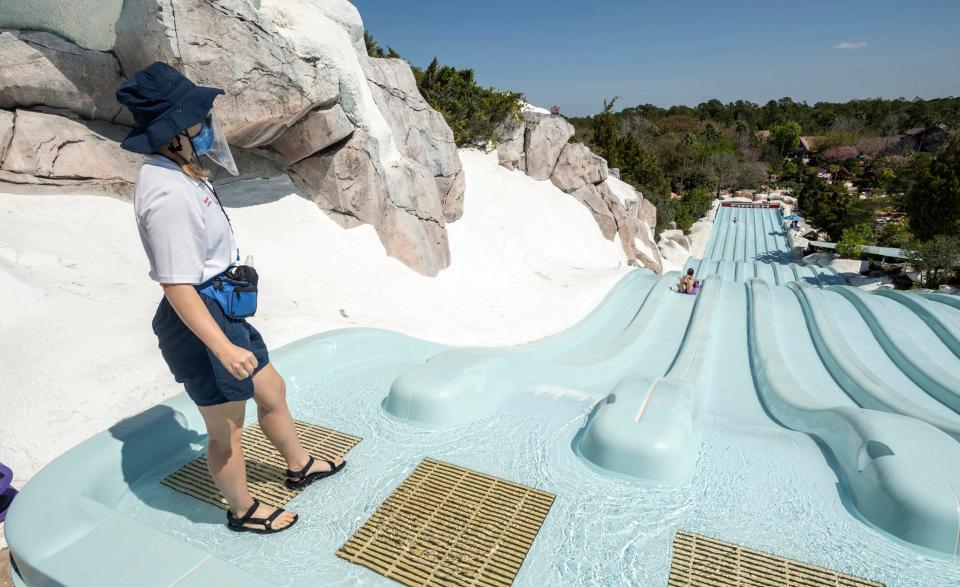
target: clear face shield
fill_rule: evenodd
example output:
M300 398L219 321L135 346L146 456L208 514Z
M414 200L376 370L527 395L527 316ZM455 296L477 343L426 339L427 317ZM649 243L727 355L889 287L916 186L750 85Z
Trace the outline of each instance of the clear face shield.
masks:
M239 173L224 132L215 114L212 112L202 124L201 130L195 136L190 138L195 153L199 156L204 155L232 175L237 176Z

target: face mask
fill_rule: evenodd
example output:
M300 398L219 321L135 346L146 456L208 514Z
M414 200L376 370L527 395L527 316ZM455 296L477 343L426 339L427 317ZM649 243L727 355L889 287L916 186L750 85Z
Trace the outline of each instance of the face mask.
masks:
M239 174L227 140L224 132L215 114L211 113L203 122L200 130L196 136L190 138L195 153L198 157L204 155L231 174L235 176Z
M208 153L214 144L214 135L212 126L211 117L208 117L202 124L200 131L194 136L190 138L194 152L199 156Z

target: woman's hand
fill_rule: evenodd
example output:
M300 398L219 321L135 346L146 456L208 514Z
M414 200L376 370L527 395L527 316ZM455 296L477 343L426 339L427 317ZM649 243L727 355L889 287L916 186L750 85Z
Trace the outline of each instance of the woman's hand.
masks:
M164 284L164 293L171 305L186 325L211 351L228 371L238 380L244 380L251 377L259 362L250 351L233 344L216 323L193 285L185 284Z
M225 368L238 380L243 380L251 377L258 365L258 361L252 352L236 345L231 344L225 347L223 351L217 353L217 357Z

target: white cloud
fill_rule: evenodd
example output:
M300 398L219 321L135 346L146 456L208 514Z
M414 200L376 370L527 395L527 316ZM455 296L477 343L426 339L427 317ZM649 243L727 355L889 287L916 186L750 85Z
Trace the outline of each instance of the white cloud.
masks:
M862 41L858 41L856 42L842 42L838 44L833 47L835 49L859 49L867 47L867 43Z

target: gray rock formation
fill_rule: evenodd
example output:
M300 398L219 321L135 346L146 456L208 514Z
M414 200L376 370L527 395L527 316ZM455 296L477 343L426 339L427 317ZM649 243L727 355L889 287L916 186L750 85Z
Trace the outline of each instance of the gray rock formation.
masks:
M227 94L217 99L216 109L232 146L241 174L238 179L212 168L217 183L288 173L305 194L345 227L368 223L375 227L388 253L423 273L433 275L450 263L445 223L460 217L463 208L464 176L453 136L442 116L429 107L420 95L408 64L399 60L367 59L360 16L348 0L106 0L101 14L92 0L71 0L63 10L81 9L74 24L50 21L53 0L35 0L13 10L12 17L19 27L58 33L4 31L0 41L0 182L27 191L69 186L74 193L94 191L130 197L140 159L119 149L117 142L129 129L89 120L132 123L129 113L115 102L114 91L124 77L157 60L172 64L198 84L223 88Z
M526 173L537 180L545 180L550 177L564 147L575 133L575 128L560 115L547 115L536 113L527 113L524 146Z
M35 193L40 192L53 192L65 186L76 187L81 186L84 192L129 197L142 161L140 157L119 148L118 140L126 135L126 129L100 121L83 121L46 113L18 110L14 113L4 111L0 118L0 140L7 139L0 150L0 183L6 191Z
M611 173L605 160L593 153L583 144L568 142L576 130L561 116L526 111L522 123L507 123L500 127L497 149L499 164L509 169L523 171L535 179L549 179L560 189L574 197L589 209L605 238L612 239L618 234L628 263L635 265L642 265L659 273L662 269L657 249L652 237L652 228L655 224L656 208L626 184L619 184L619 189L627 189L630 193L619 198L607 181ZM657 257L653 257L637 248L637 239Z
M300 58L281 35L276 34L271 23L260 19L254 5L247 0L178 0L175 4L165 0L126 0L116 25L116 52L124 72L132 73L158 60L173 64L197 84L223 88L226 94L217 99L217 110L231 145L250 148L269 144L312 109L331 106L338 101L339 80L333 68L324 68Z
M445 224L462 216L465 179L452 133L442 116L431 108L420 95L410 67L399 59L368 59L364 48L362 22L355 8L345 0L262 0L226 0L111 0L100 24L95 13L84 27L51 28L39 10L17 10L22 27L52 30L79 44L49 33L6 31L0 39L0 182L27 190L63 188L131 196L140 158L120 150L117 142L128 130L107 122L130 123L129 114L115 103L113 94L122 77L158 60L174 65L199 84L223 88L227 94L217 99L217 112L227 132L243 178L269 177L287 172L302 192L345 228L367 223L375 228L388 254L422 273L433 276L451 262ZM606 239L619 234L628 260L638 258L634 240L650 233L643 224L650 213L641 200L635 207L625 207L604 183L608 174L606 162L581 145L567 144L575 129L561 116L526 111L522 121L505 125L498 150L501 164L553 182L588 207ZM237 181L218 172L217 182ZM36 0L41 7L52 0Z
M376 103L393 131L394 139L402 155L426 167L435 179L442 202L443 213L446 220L451 221L458 219L462 214L465 185L462 166L458 155L453 133L440 113L431 108L419 93L414 76L408 64L400 59L382 59L366 58L362 63Z
M641 194L635 191L635 199L628 200L624 203L615 195L612 187L606 181L597 187L616 222L621 244L629 263L645 267L658 273L662 273L662 264L659 257L659 251L653 239L652 229L656 223L655 215L657 210L652 204L644 199ZM643 248L652 254L639 250L636 244L637 240L644 244ZM652 217L648 216L652 212Z
M375 226L389 254L424 274L432 276L450 264L450 257L447 233L445 229L444 212L434 178L425 167L410 159L402 159L386 169L388 201L382 222Z
M659 249L654 240L654 228L656 224L656 207L650 202L642 197L637 200L628 201L625 206L629 231L633 235L634 239L640 241L656 258L650 256L637 250L637 256L645 267L652 269L658 273L662 273L662 265L659 259Z
M292 165L315 153L334 145L352 134L355 128L338 103L329 108L314 110L283 133L280 138L270 144L270 148L282 156L287 165Z
M33 31L4 31L0 36L0 108L27 108L41 106L68 109L86 118L114 121L122 109L113 96L120 81L119 65L112 54L84 49L52 34Z
M373 139L359 129L342 148L319 152L290 167L289 172L293 181L336 221L348 229L366 223L374 226L388 254L398 259L419 272L428 275L435 275L450 262L449 250L441 201L434 178L425 167L410 159L401 159L386 167L377 159L378 148Z
M11 28L49 31L71 41L80 47L106 52L114 46L114 26L124 0L6 0L0 4L0 26Z
M8 148L11 143L13 137L15 116L14 112L0 110L0 166L1 166Z
M567 143L563 147L550 178L555 185L565 192L570 193L588 184L596 185L606 181L608 175L607 162L602 158L596 155L585 145L579 143L573 144Z
M595 219L604 237L611 240L618 231L617 221L607 201L596 185L591 184L587 184L569 194L589 208Z
M499 164L511 170L518 170L526 172L524 145L526 126L525 122L519 122L509 121L500 127L498 134L500 138L497 148L498 158Z
M349 228L366 223L376 226L383 217L384 200L381 196L386 193L385 175L378 162L376 148L368 135L362 131L356 131L348 142L340 149L318 153L291 166L288 171L293 182L335 220L343 226Z

